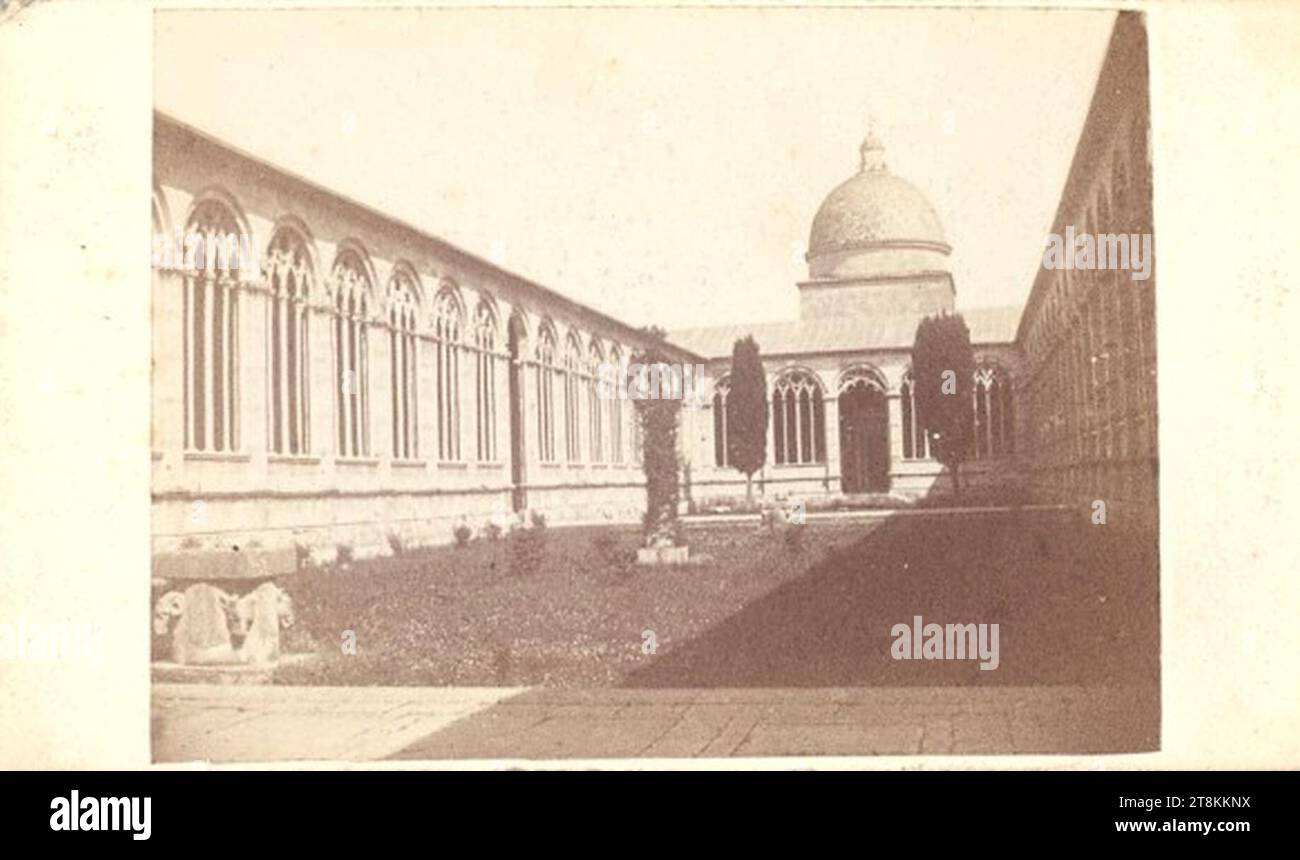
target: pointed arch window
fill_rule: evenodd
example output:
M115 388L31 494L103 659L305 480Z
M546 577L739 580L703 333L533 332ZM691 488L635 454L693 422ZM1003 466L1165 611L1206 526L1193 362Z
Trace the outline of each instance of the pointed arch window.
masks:
M584 381L587 390L589 447L591 463L605 463L605 456L603 436L603 411L598 382L600 368L604 361L604 354L598 342L593 338L589 346Z
M624 419L622 405L618 390L609 392L608 406L610 433L610 463L619 464L624 463L624 446L623 435ZM615 374L615 380L620 380L624 378L623 357L620 348L616 345L611 348L609 360ZM616 382L615 389L620 388Z
M420 296L414 275L409 268L400 265L393 274L388 291L388 320L390 353L392 457L398 460L414 460L419 458L418 415L418 346L417 327L420 316Z
M929 433L921 423L916 410L915 386L910 368L904 374L900 388L900 399L903 434L903 458L910 460L926 459L930 456Z
M314 274L305 239L295 230L282 226L274 235L268 249L264 272L269 293L270 311L269 317L270 373L269 385L270 451L279 454L299 455L307 453L310 446L310 402L309 303L314 293Z
M556 462L555 433L554 384L556 376L561 372L556 363L556 345L554 332L546 325L539 330L535 352L538 429L538 449L541 462Z
M582 359L581 345L576 335L571 333L567 339L564 361L564 392L566 456L567 462L576 463L581 461L580 418L580 398Z
M344 457L368 457L370 453L368 334L372 288L365 261L358 252L349 248L340 252L331 273L334 294L332 312L334 326L335 380L338 408L337 412L338 454Z
M715 386L712 401L714 440L714 453L715 465L719 467L729 466L728 445L727 402L730 390L729 377L723 377Z
M823 398L821 385L811 373L801 370L793 370L784 372L777 380L773 387L772 414L775 463L797 465L825 462L825 438Z
M434 304L433 328L435 355L435 387L439 456L439 461L454 462L461 459L459 402L460 355L462 348L462 305L453 286L444 286L439 292Z
M495 365L497 357L497 332L496 317L490 305L485 301L481 301L476 310L474 328L476 398L476 455L479 462L491 462L496 460L496 388Z
M232 452L239 449L239 310L238 257L230 257L231 242L238 242L241 232L234 212L220 200L208 199L198 203L186 227L187 256L194 264L185 269L183 280L183 320L185 432L184 445L189 451Z
M1009 377L1003 369L996 365L989 364L976 369L973 389L974 431L973 453L976 459L1006 455L1014 451L1014 417L1012 411L1012 389Z

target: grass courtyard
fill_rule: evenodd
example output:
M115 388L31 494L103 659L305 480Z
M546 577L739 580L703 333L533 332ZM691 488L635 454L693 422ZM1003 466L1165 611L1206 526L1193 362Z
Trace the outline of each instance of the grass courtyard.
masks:
M687 530L694 564L646 568L633 563L640 532L634 528L550 528L454 547L442 547L300 574L282 583L293 596L297 620L289 635L290 648L318 652L316 662L280 669L276 683L335 685L430 685L587 687L767 687L1157 683L1159 658L1156 546L1153 535L1130 534L1115 526L1092 526L1080 512L1007 511L810 522L797 539L756 530L751 524L693 526ZM1001 664L997 671L980 671L974 662L892 660L890 629L917 616L941 623L999 623Z

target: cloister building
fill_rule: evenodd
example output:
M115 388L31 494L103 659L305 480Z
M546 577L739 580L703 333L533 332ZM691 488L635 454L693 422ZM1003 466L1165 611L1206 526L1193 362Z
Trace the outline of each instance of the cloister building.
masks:
M1019 390L1025 468L1039 497L1070 501L1106 500L1150 521L1155 521L1158 480L1155 261L1148 277L1139 280L1123 269L1039 269L1015 336L1023 354L1023 376ZM1147 43L1141 16L1136 13L1119 13L1051 230L1061 236L1070 225L1079 234L1153 236Z
M238 260L243 266L191 265L181 256L153 269L153 530L156 553L348 545L361 556L391 545L447 541L458 522L477 528L500 513L537 510L555 521L637 519L645 502L631 402L597 397L597 365L623 361L645 342L640 331L389 217L254 158L168 116L155 114L153 229L156 236L250 237L259 253ZM697 355L669 346L673 360L695 364Z
M155 553L172 557L242 549L351 546L359 556L402 545L448 541L458 522L478 528L493 517L540 510L551 522L637 521L645 506L633 404L600 396L599 366L623 362L646 343L640 330L159 113L155 115L153 217L154 235L242 236L251 244L236 268L157 264L153 281L153 526ZM889 170L884 145L873 133L861 144L857 171L830 192L813 218L797 321L670 331L668 349L674 361L704 365L711 383L700 403L683 410L680 429L683 493L693 504L744 493L745 479L726 463L728 368L734 340L752 334L760 346L769 383L768 461L756 479L763 493L792 497L861 493L926 494L943 476L913 406L908 359L917 324L926 315L961 309L975 346L973 480L1022 480L1048 499L1106 492L1154 501L1155 431L1154 278L1138 283L1123 272L1040 271L1025 309L959 307L942 220L920 189ZM1145 41L1139 16L1120 14L1053 229L1151 231Z

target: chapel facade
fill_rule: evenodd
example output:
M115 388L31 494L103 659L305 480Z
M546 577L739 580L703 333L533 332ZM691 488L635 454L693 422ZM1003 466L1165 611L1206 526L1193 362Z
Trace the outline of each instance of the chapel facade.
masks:
M715 385L706 420L695 423L692 493L705 503L744 491L745 480L727 462L726 404L731 353L735 340L751 333L759 346L769 384L768 461L756 478L762 491L789 498L829 494L890 494L910 499L930 493L945 470L932 456L930 435L917 419L910 375L910 354L917 326L924 317L955 312L957 289L948 263L951 252L939 215L921 190L889 169L883 143L873 131L861 144L858 170L829 193L812 219L807 255L808 277L799 283L800 317L792 322L690 329L670 333L673 342L705 357ZM973 482L1014 472L1017 430L1013 388L1020 361L1014 335L1018 308L975 309L964 313L976 354L977 368L972 388L974 432L970 466L964 470Z

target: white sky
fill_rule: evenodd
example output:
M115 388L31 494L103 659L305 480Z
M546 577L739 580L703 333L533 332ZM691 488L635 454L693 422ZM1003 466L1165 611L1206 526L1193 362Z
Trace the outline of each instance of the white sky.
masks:
M633 324L654 322L667 328L795 318L809 225L823 196L854 172L869 116L877 119L891 170L922 188L937 209L951 245L959 308L1021 303L1030 289L1087 109L1114 17L1113 12L974 10L477 10L157 12L155 103L160 109L270 161L397 217Z

